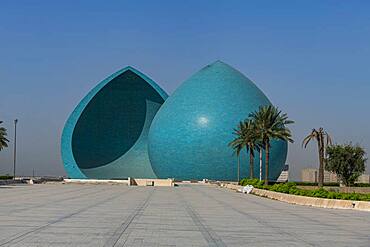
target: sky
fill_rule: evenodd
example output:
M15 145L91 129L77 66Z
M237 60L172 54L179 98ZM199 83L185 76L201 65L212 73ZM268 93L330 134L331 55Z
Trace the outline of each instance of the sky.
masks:
M144 1L78 1L15 1L1 0L0 6L0 118L8 130L9 138L13 140L13 120L18 118L17 175L30 175L34 169L36 175L65 175L60 155L60 137L65 121L76 105L97 83L121 68L131 65L150 77L170 94L186 79L204 66L220 59L236 68L253 81L268 97L277 106L296 122L291 128L295 142L289 146L288 161L292 179L297 180L303 167L316 167L318 162L316 145L312 142L306 150L301 147L302 139L314 128L325 127L336 143L350 142L361 145L370 153L370 96L370 1L248 1L244 0ZM0 152L0 174L12 173L12 146Z

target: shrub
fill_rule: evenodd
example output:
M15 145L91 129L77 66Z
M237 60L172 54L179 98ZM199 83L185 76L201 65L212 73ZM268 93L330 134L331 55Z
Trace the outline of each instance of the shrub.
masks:
M264 181L263 180L255 179L251 179L245 178L240 181L240 185L244 186L248 185L252 185L254 187L258 188L262 188L264 184Z
M312 190L301 189L297 187L297 183L293 182L281 183L275 183L272 185L264 185L264 180L261 181L257 179L249 179L245 178L240 181L240 185L244 186L251 185L256 188L268 190L283 193L303 196L323 198L334 199L351 200L366 201L370 201L370 194L346 193L342 193L329 191L323 188L316 189Z
M318 183L314 182L296 182L295 181L296 185L305 186L318 186ZM324 183L324 186L337 187L340 185L338 182L327 182L329 183Z
M358 187L370 187L370 183L355 183L355 185L353 186Z
M1 175L0 178L0 180L4 180L13 179L13 176L7 175Z
M366 153L362 147L358 146L354 146L351 144L346 144L342 145L335 145L327 147L327 153L328 157L326 160L326 170L336 173L343 183L347 186L353 185L358 178L365 170L366 156L365 158Z

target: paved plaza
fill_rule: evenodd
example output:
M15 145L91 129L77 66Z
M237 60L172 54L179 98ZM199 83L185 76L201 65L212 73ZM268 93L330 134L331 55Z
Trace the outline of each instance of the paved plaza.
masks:
M177 187L131 187L119 185L40 184L42 185L0 186L0 246L174 246L337 246L370 246L370 213L360 211L313 208L293 205L251 195L246 195L213 186L201 185L181 185Z

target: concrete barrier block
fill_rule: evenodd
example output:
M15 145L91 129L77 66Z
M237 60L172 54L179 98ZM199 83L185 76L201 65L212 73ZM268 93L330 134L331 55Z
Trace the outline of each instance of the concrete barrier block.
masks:
M368 211L370 211L370 202L368 201L359 201L355 202L355 209L363 210Z

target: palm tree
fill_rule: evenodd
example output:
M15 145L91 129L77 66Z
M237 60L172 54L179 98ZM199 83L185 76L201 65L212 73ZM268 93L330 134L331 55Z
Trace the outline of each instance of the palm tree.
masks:
M236 135L236 138L231 142L229 144L235 151L238 156L239 157L241 150L245 147L248 155L249 152L249 162L250 178L253 178L254 170L254 151L257 147L256 145L258 136L257 138L255 127L253 121L247 119L246 121L240 122L237 128L238 129L234 129L234 135Z
M308 144L312 139L316 140L318 145L319 163L319 171L318 186L322 188L324 181L324 175L325 163L324 165L326 153L326 148L327 146L332 144L332 140L328 133L321 127L320 126L319 130L313 129L309 135L305 137L302 143L302 147L306 148Z
M237 156L238 160L238 165L237 170L238 170L237 179L239 184L240 176L240 153L244 146L243 129L244 127L243 122L240 122L237 128L235 129L233 134L236 135L236 138L231 142L229 144L234 150Z
M265 177L264 181L265 185L268 185L269 166L270 146L270 141L274 139L278 139L291 142L295 142L291 138L291 131L285 126L288 124L294 123L294 121L288 119L287 114L283 113L275 107L271 105L267 106L261 106L258 111L253 112L248 116L254 121L256 128L256 132L265 150Z
M6 138L7 134L6 129L4 127L0 127L0 152L4 147L8 147L7 142L8 142L10 141ZM0 121L0 126L3 122L4 121Z
M258 149L257 143L258 141L258 137L256 133L256 127L253 121L249 119L248 119L244 121L244 123L245 129L244 127L245 133L244 137L245 139L245 145L247 153L249 153L249 162L250 174L250 178L253 179L254 173L254 150Z
M258 134L258 130L255 124L254 128L256 141L255 139L255 150L258 151L259 155L259 179L262 180L262 174L263 156L263 151L265 148L263 143L260 138Z

